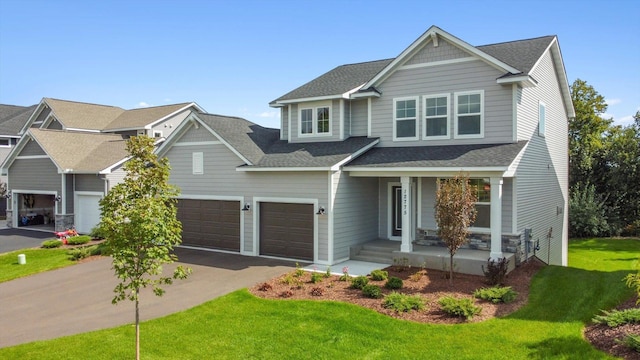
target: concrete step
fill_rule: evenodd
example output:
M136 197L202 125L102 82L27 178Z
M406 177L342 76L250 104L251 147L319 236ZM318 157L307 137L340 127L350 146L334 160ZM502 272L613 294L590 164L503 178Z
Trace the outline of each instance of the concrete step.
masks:
M373 256L363 255L356 255L351 257L351 260L356 260L360 261L377 263L386 264L392 264L393 262L390 258L386 257Z
M394 255L390 252L384 252L371 250L363 249L356 254L358 256L365 256L374 257L385 258L389 260L390 261L392 261Z

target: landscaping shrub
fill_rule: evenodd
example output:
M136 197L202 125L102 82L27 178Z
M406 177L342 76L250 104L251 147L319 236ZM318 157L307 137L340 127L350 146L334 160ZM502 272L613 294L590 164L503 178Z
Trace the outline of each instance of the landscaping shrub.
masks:
M397 277L390 277L385 284L385 287L389 289L399 289L403 287L403 280Z
M273 289L272 285L271 285L268 283L264 282L258 286L258 290L261 291L265 292Z
M368 279L366 276L359 276L352 279L350 287L354 289L363 289L364 286L367 285L369 280Z
M87 235L83 235L79 236L74 236L67 238L67 244L70 245L82 245L87 243L91 241L91 237Z
M89 234L90 237L94 239L103 239L105 238L105 234L104 233L99 226L94 226L96 227L92 228Z
M592 322L599 324L606 324L610 327L615 327L620 326L625 324L636 323L640 323L640 308L630 308L624 310L602 311L604 315L597 315L593 318Z
M383 306L386 308L389 308L397 312L407 312L413 310L420 310L424 308L424 300L418 295L413 295L413 296L395 292L393 292L386 296L383 302Z
M62 241L56 239L52 239L50 240L46 240L42 242L41 247L44 248L57 248L63 245Z
M79 248L70 249L67 251L67 255L69 255L69 260L76 261L83 259L87 257L91 256L91 249L88 247L77 247Z
M324 289L320 287L315 287L311 289L311 295L314 296L322 296L324 293Z
M438 303L443 311L452 316L460 317L464 317L468 320L471 320L473 317L481 312L481 308L474 305L473 301L468 298L457 299L449 296L439 299Z
M388 278L388 272L383 270L373 270L370 275L371 275L372 280L376 281L380 281L387 280Z
M482 269L487 282L490 285L502 285L506 277L508 266L509 261L504 257L496 261L495 261L490 258L488 259L486 271L484 266L482 266Z
M280 297L287 298L291 297L292 295L293 297L293 292L291 290L287 290L280 293Z
M295 277L299 277L303 276L305 272L303 268L297 263L296 264L296 269L294 275Z
M416 272L409 276L409 279L414 282L419 282L422 278L422 277L426 275L426 271L425 270L421 270L417 272Z
M473 295L477 298L489 301L493 303L508 303L512 301L517 297L517 293L510 287L501 287L497 286L490 288L483 288L475 290Z
M380 287L376 285L370 284L366 285L362 288L363 295L369 298L372 298L377 299L382 297L382 293Z
M316 283L321 282L324 276L320 273L314 272L311 275L311 282L315 284Z
M91 255L93 256L98 255L102 255L106 256L110 255L108 245L107 247L106 243L103 243L89 247L91 248Z
M640 353L640 335L628 334L627 334L623 340L621 342L628 347L634 350L635 351Z

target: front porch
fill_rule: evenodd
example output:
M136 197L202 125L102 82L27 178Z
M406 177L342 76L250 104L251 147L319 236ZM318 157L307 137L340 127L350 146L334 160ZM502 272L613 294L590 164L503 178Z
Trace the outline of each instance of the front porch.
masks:
M382 239L377 239L350 247L350 259L355 260L372 262L384 264L390 264L407 265L445 271L449 270L449 253L447 248L442 246L433 246L414 244L411 252L401 252L401 242ZM454 257L454 272L478 275L483 275L482 266L486 267L487 262L490 256L490 251L480 250L465 248L459 249ZM514 253L505 253L502 254L509 261L508 266L508 272L512 271L515 267L517 259Z

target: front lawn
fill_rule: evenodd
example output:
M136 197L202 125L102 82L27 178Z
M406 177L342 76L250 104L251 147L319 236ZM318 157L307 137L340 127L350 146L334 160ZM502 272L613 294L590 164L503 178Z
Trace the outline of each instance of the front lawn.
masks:
M529 305L507 317L474 324L448 325L421 324L398 320L349 304L321 301L263 300L250 295L245 288L186 311L143 323L141 327L141 354L144 359L237 359L241 358L276 359L339 359L343 358L366 359L525 359L609 359L607 355L594 349L582 336L583 326L601 309L610 308L631 296L632 291L625 287L622 277L630 271L640 251L640 240L574 240L570 245L570 268L550 266L540 271L533 279ZM77 358L88 359L109 359L132 358L134 354L134 329L131 325L42 342L37 342L0 350L0 358L41 359Z
M73 260L69 260L66 249L24 249L21 250L0 254L0 283L22 277L63 267L74 264ZM26 264L22 265L18 264L18 254L25 254L26 258Z

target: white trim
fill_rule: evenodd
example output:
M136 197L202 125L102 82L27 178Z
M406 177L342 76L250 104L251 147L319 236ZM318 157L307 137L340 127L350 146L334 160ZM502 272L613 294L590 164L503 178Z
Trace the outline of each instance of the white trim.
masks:
M402 240L401 236L393 236L393 208L395 205L393 202L393 186L402 186L401 182L397 182L388 182L387 185L387 237L389 240L400 241Z
M436 173L456 174L460 172L491 173L495 176L495 173L502 173L508 170L508 166L482 167L400 167L381 168L367 167L353 167L347 166L343 168L344 171L355 172L368 173L369 175L350 175L354 176L401 176L398 174L412 174L409 176L432 176ZM377 175L370 175L371 174L379 174Z
M490 210L491 246L490 258L494 261L503 257L502 248L502 203L503 193L502 195L503 179L500 177L490 177L490 183L491 191L490 195L491 199Z
M236 171L243 172L289 172L310 171L329 171L333 168L329 167L264 167L244 166L236 167Z
M377 98L381 97L380 93L374 90L366 90L368 91L358 92L354 93L350 95L350 99L355 99L366 98L370 99L374 97Z
M423 110L421 119L423 123L422 140L443 140L450 139L451 135L451 93L442 93L440 94L431 94L422 96L422 106ZM446 105L447 109L446 120L446 135L430 136L427 135L427 99L433 99L442 98L446 98ZM428 118L441 118L442 116L435 115Z
M368 128L367 131L367 135L368 137L372 137L372 100L373 99L369 98L367 100L367 124Z
M57 191L30 190L16 189L11 189L11 208L12 214L11 223L13 228L18 228L18 213L19 207L17 204L17 195L20 194L50 195L55 197L59 195ZM54 201L54 216L61 213L56 211L59 203Z
M290 103L288 106L288 123L287 138L288 142L291 142L292 138L292 106Z
M172 145L172 147L177 147L194 146L198 146L217 145L222 144L222 142L213 140L214 141L203 141L183 142L177 142Z
M482 138L484 138L484 112L485 108L484 99L484 90L474 90L472 91L468 91L454 92L454 135L454 139ZM480 94L480 110L479 114L480 118L480 134L467 134L459 135L458 132L458 118L460 114L458 112L458 101L459 96L470 95ZM472 113L472 115L478 115L478 113Z
M31 126L40 115L44 109L45 108L50 107L46 103L46 98L42 98L40 102L25 124L23 126L18 133L18 135L23 135ZM51 113L53 112L51 109Z
M546 105L544 102L540 101L538 103L538 118L537 135L541 137L545 137L546 129L546 116L547 112L546 109ZM540 116L543 115L545 116Z
M402 236L401 251L409 253L412 252L412 244L411 242L413 237L412 232L412 220L413 216L412 211L412 178L407 176L401 176L402 214L402 230L401 228Z
M264 202L286 203L305 204L313 204L314 220L314 249L313 262L319 264L328 264L327 261L319 261L318 256L319 238L318 234L319 232L318 215L314 215L319 210L318 199L308 198L298 198L276 197L254 197L253 200L254 217L253 222L253 247L255 256L267 257L271 257L269 256L260 255L259 243L260 235L260 225L259 221L260 215L260 208L259 203ZM324 209L328 212L330 210Z
M393 141L414 141L419 140L420 134L419 130L420 114L420 105L419 96L410 96L406 97L398 97L392 99L393 104L392 108L393 114L392 118L393 120ZM397 118L397 103L400 101L415 101L415 136L411 137L397 137L397 121L409 121L413 118L409 117L405 118Z
M281 108L279 108L280 112L280 137L279 135L280 140L284 140L284 130L285 126L284 121L284 116L283 109Z
M101 133L101 131L99 130L88 129L74 128L65 128L65 130L70 131L86 132L93 133Z
M335 171L340 170L340 167L344 164L358 157L363 153L367 151L379 143L379 139L376 139L376 140L372 142L366 146L356 151L350 155L346 158L332 166L330 170Z
M446 60L436 61L425 63L412 64L408 65L404 65L400 66L397 70L407 70L420 68L427 67L439 66L444 65L448 65L473 61L479 61L481 60L472 56L468 56L470 57L466 57Z
M345 136L345 123L344 125L345 120L344 103L344 99L340 99L339 102L339 117L340 115L339 124L339 136L340 140L344 140Z
M103 175L106 174L110 174L113 170L115 168L119 166L132 158L130 156L121 160L102 170L97 174Z
M34 159L49 159L49 156L47 155L20 155L22 156L17 156L16 155L15 160Z
M237 156L248 165L253 165L250 161L234 148L226 141L215 131L197 117L197 115L193 114L191 115L194 117L194 121L197 121L202 127L206 129L217 138L221 141L222 145L223 144Z
M202 152L192 152L192 174L195 175L203 175L204 173L204 153Z
M322 102L318 103L312 103L298 104L297 108L298 118L298 130L297 134L299 138L320 137L329 137L333 135L334 116L332 106L332 102ZM328 113L329 117L328 122L329 131L320 133L318 130L318 109L322 108L328 108ZM311 110L312 114L312 133L302 133L302 126L301 121L302 119L301 112L305 110ZM343 132L343 128L340 124L340 131Z
M67 205L66 207L67 199L66 178L66 174L63 173L59 176L61 176L61 201L57 202L62 209L63 210L58 212L61 214L67 214ZM73 191L74 190L75 190L75 180L73 185L74 187Z
M416 227L421 229L422 225L422 189L423 177L418 177L417 180L417 185L416 206L416 219L417 217L416 223Z
M281 105L293 104L298 103L308 102L323 101L344 98L342 94L337 95L319 96L315 97L303 98L292 99L277 101L276 104Z
M336 183L340 183L339 182L341 171L334 172L328 172L328 198L329 200L327 205L326 212L328 218L327 245L327 261L329 264L333 264L334 252L334 238L335 234L334 230L334 214L333 210L335 204L336 192L334 189L334 176L337 176Z
M512 84L512 141L516 142L518 138L518 85L516 84Z
M521 75L519 76L512 76L497 78L496 83L501 85L508 84L519 84L524 87L537 87L537 81L528 75Z
M512 191L511 195L512 199L512 216L511 233L516 233L517 231L518 225L517 216L518 210L517 193L518 195L517 188L517 178L515 177L511 179L511 185Z

